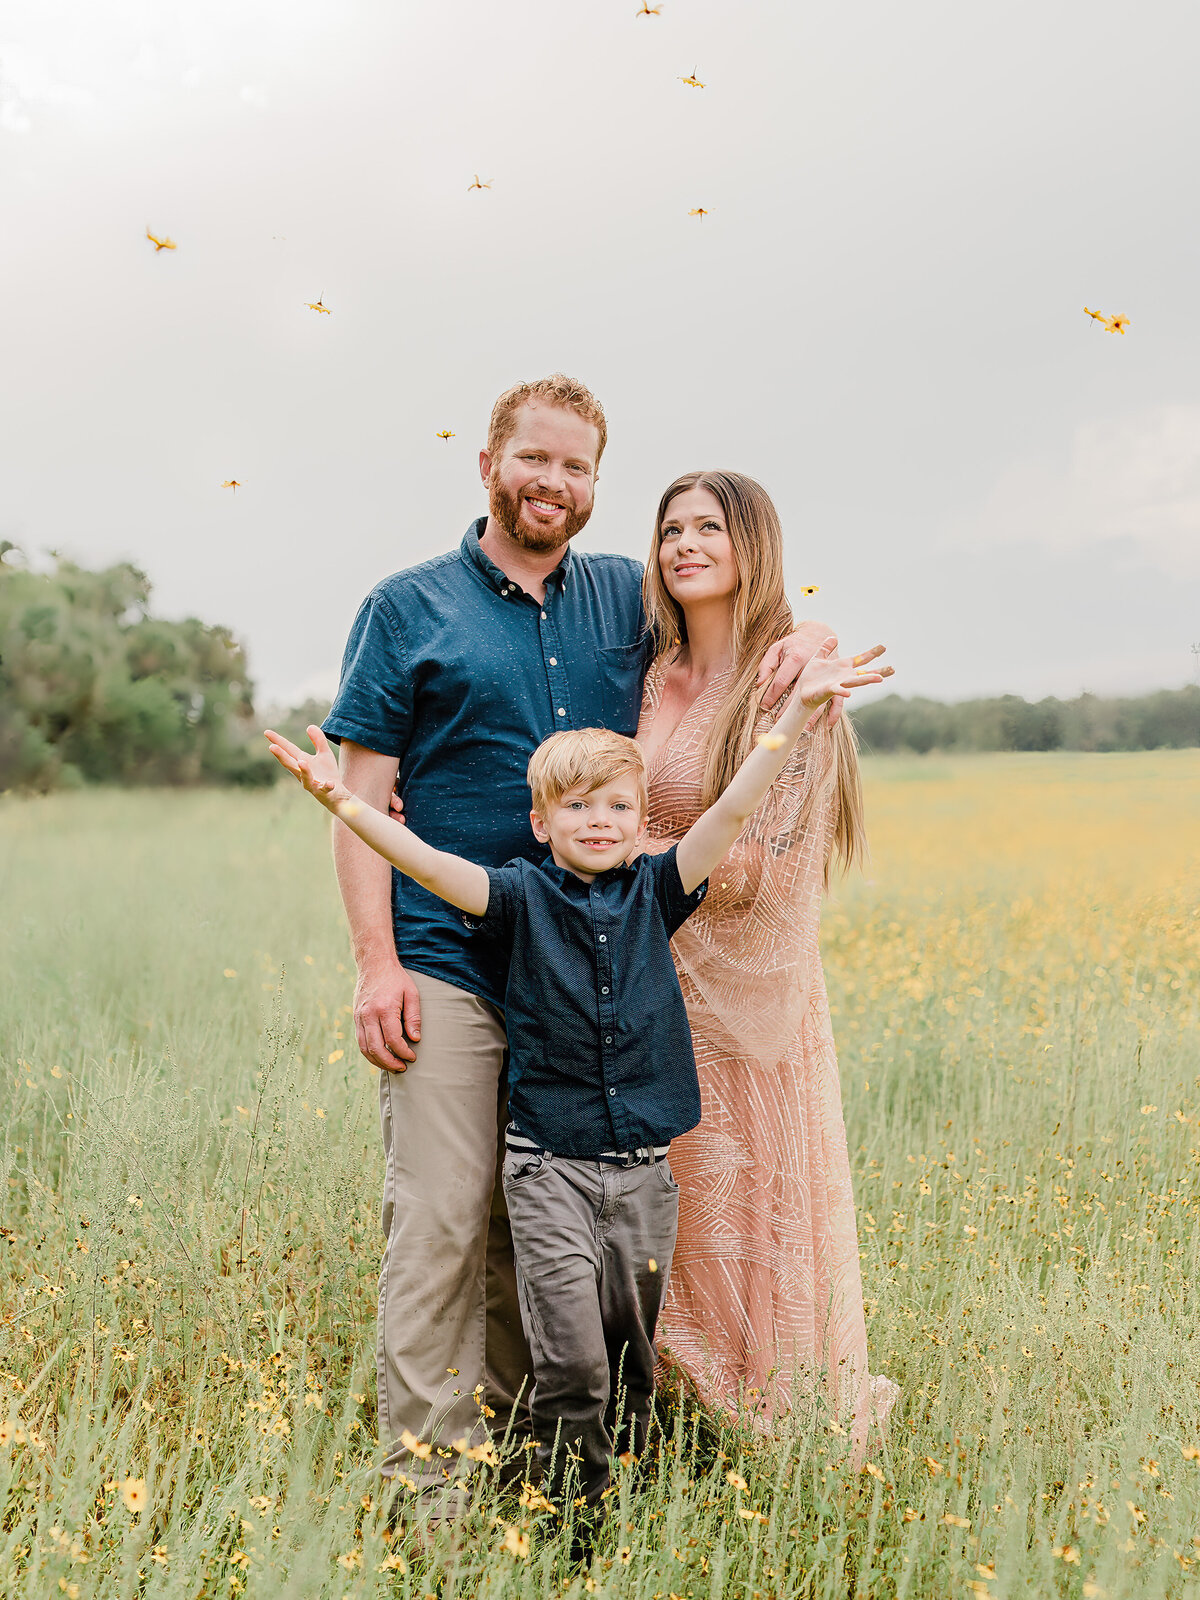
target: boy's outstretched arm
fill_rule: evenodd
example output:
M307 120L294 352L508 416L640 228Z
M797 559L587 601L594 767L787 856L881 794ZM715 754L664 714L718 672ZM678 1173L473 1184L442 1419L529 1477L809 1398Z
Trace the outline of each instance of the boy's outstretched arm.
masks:
M272 754L320 803L391 864L442 899L473 916L482 916L489 905L490 882L486 870L480 865L436 849L419 839L408 827L384 815L352 794L344 785L333 753L319 726L306 729L316 752L310 756L272 729L265 732Z
M685 893L690 893L720 864L784 767L800 734L816 727L831 700L843 701L854 688L881 681L895 669L867 670L867 665L884 652L882 644L852 657L833 657L836 639L828 637L798 678L791 700L771 730L748 755L722 794L696 821L677 846L676 863Z

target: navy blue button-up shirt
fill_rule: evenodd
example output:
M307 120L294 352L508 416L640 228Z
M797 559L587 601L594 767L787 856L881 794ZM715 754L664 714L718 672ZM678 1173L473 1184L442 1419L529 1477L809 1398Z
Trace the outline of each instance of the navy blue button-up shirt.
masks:
M341 685L323 730L334 743L346 738L375 751L397 756L407 823L429 844L491 868L520 856L536 861L543 853L529 826L531 796L524 776L529 756L541 741L559 729L601 726L632 736L636 729L648 649L640 598L641 566L625 556L567 551L547 580L545 600L540 604L498 569L480 549L483 517L468 530L459 549L384 579L365 599L351 630L343 661ZM496 946L468 934L457 911L399 872L392 872L393 925L398 955L405 965L503 1005L505 962Z
M546 857L538 866L522 858L490 871L489 901L482 919L459 913L462 923L512 952L504 1007L509 1051L508 1112L520 1133L553 1152L577 1158L665 1143L699 1123L701 1108L690 1030L668 940L706 896L707 883L684 893L673 848L600 873L590 883Z

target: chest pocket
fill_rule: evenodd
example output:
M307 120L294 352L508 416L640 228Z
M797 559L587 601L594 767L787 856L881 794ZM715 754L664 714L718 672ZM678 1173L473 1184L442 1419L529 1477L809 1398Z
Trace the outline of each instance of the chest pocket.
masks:
M596 653L601 680L601 701L605 726L611 730L630 737L635 734L639 720L646 653L644 643L638 643L601 648Z

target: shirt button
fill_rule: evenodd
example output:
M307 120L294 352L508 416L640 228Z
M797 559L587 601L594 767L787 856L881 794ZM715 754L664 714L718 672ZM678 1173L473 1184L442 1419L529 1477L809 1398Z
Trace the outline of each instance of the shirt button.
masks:
M541 620L547 620L547 613L543 610L541 613Z
M612 1036L605 1036L605 1044L612 1044Z
M603 986L601 990L601 994L607 994L610 992L608 986Z
M607 942L607 936L602 934L599 937L599 942L604 943L602 942Z
M549 658L549 665L557 665L557 658L553 656Z
M616 1088L610 1088L609 1091L610 1096L615 1096L616 1092Z

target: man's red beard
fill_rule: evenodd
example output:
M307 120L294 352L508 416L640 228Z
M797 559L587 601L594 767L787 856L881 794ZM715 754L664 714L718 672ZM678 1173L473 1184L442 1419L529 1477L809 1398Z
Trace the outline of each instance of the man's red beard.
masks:
M489 486L489 510L491 515L514 542L531 551L544 552L565 546L588 523L593 507L591 502L583 511L577 511L565 504L566 517L562 527L541 528L522 523L520 519L521 502L524 497L511 494L499 482L497 475L493 473Z

